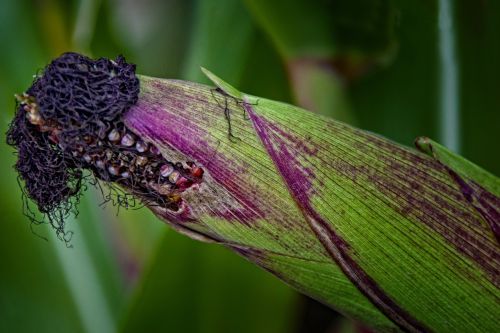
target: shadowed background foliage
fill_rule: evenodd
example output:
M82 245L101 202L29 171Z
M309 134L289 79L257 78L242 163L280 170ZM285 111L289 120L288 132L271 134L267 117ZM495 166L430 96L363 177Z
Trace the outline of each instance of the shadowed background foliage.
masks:
M177 78L207 83L198 66L204 66L245 92L300 105L386 136L406 145L412 145L416 136L425 135L447 144L469 159L495 174L500 174L500 97L498 93L500 68L500 3L493 1L459 1L455 7L446 7L453 1L381 0L268 1L264 0L169 1L97 0L84 1L0 1L0 89L1 131L5 133L14 112L14 93L22 92L30 85L33 75L53 58L66 51L78 51L93 57L116 57L119 53L138 66L138 72L149 76ZM90 188L80 204L80 214L69 222L69 229L75 233L69 250L48 227L31 225L22 214L21 194L12 165L16 158L3 139L0 144L1 200L2 229L0 235L0 330L7 332L134 332L138 331L207 332L344 332L364 330L334 312L298 294L275 278L221 247L199 243L176 234L145 210L119 210L109 204L101 208L102 195ZM451 130L457 139L447 137Z

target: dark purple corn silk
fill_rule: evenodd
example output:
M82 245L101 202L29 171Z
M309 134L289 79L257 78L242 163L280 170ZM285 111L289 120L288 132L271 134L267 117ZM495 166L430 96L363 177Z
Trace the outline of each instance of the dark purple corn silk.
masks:
M16 114L7 133L7 143L17 149L18 159L15 166L23 183L23 203L25 214L36 224L44 221L37 221L26 198L33 200L44 215L56 230L59 237L66 239L67 234L64 228L64 220L72 213L77 213L76 207L86 180L90 178L92 184L97 184L96 178L122 186L143 201L158 204L173 210L179 209L180 203L176 194L201 179L202 172L191 161L186 164L174 163L165 160L153 145L142 141L126 128L122 121L122 115L138 101L139 81L135 75L135 65L128 64L121 55L114 61L103 58L96 60L74 53L65 53L48 65L41 76L37 77L25 94L25 98L31 98L32 104L37 106L35 111L30 110L27 101L18 102ZM108 193L107 199L126 207L131 197L123 194L110 198ZM27 116L30 111L39 116L35 122ZM83 169L91 170L90 176Z

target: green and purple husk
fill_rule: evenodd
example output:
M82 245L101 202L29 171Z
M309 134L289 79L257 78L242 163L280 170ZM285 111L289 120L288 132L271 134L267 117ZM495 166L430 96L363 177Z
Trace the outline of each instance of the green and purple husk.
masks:
M243 94L206 71L218 89L195 83L139 76L140 92L136 103L120 116L119 121L138 138L158 148L162 158L173 163L195 165L203 170L202 179L180 189L176 183L161 203L151 196L113 178L97 177L105 181L117 183L143 200L155 214L177 230L194 238L223 244L307 294L378 331L488 332L497 330L500 313L499 273L500 201L500 181L492 175L426 138L417 139L416 144L421 152L406 148L381 137L311 113L290 105ZM232 135L227 135L229 115Z

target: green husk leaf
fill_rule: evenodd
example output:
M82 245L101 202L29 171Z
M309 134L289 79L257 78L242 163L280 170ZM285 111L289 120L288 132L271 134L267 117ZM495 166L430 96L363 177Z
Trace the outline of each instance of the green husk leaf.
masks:
M461 156L456 154L438 143L426 137L422 137L417 139L415 143L418 148L422 151L453 170L461 176L468 180L474 181L485 188L496 196L500 196L500 181L497 177Z
M495 331L499 310L499 258L495 227L499 224L500 198L489 189L498 187L499 181L495 176L481 178L477 169L439 149L439 158L406 148L380 137L290 105L244 94L209 72L204 71L220 90L188 82L141 77L141 93L138 104L131 109L125 119L127 126L145 139L154 142L166 157L180 161L194 161L206 169L201 187L182 193L187 209L177 213L158 207L150 207L156 214L176 229L193 237L221 243L271 272L299 290L320 300L348 316L380 331ZM228 135L228 114L233 135Z

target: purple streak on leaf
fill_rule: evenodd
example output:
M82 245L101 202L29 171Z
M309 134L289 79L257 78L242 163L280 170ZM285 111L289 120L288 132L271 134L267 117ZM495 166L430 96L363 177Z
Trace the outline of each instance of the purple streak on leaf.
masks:
M219 236L206 229L194 228L194 224L203 226L198 215L207 212L213 216L222 217L229 221L235 221L246 224L255 220L257 210L248 208L251 203L235 199L239 193L227 174L236 171L227 167L223 167L226 162L220 158L214 158L218 152L212 148L217 144L210 144L204 136L207 132L195 122L184 119L182 115L189 101L194 96L185 96L184 90L160 84L152 83L152 91L144 92L136 105L131 108L124 117L124 121L127 126L144 140L154 142L162 149L176 151L189 158L196 161L205 169L204 180L200 187L206 189L197 193L185 192L184 197L189 195L199 201L199 204L188 203L184 205L180 213L171 211L158 206L153 206L149 208L163 220L168 222L174 229L192 238L204 241L214 242L222 242ZM165 110L165 101L167 100L169 109L175 110L175 114ZM222 188L213 183L224 183L231 191ZM223 173L224 169L227 173Z
M189 108L190 103L200 102L206 105L211 104L206 100L196 101L192 95L187 96L183 90L157 84L154 85L156 96L144 92L139 101L127 114L125 118L126 124L140 135L172 148L195 160L202 165L207 171L206 177L212 177L218 184L222 184L235 201L223 203L219 202L224 205L214 205L210 208L218 209L211 212L217 217L221 217L229 221L236 221L247 224L266 214L260 210L259 202L251 200L242 191L240 184L235 183L236 174L246 172L241 168L235 168L234 164L217 153L217 139L210 144L207 131L195 122L184 119L182 115L186 113L184 109ZM177 216L178 221L196 220L196 216L189 215ZM175 112L165 112L165 101L168 101L169 106Z
M472 205L466 198L472 191L472 186L458 187L449 182L448 169L438 161L433 159L390 143L386 140L358 131L357 136L362 139L356 146L360 153L370 155L375 159L384 163L384 169L379 172L372 167L360 170L388 199L387 204L404 216L416 219L439 234L456 249L477 264L479 268L483 270L488 278L496 287L500 286L500 268L498 264L500 260L497 240L492 237L488 237L489 231L485 232L485 228L489 228L492 220L495 227L495 200L481 200L486 205L480 210ZM490 197L497 198L489 192L482 190L482 198ZM376 154L366 142L371 142L379 150ZM480 211L490 211L486 218ZM498 227L498 216L496 223Z
M451 182L446 168L437 160L391 143L387 140L366 132L348 127L340 123L332 123L328 130L334 132L343 140L350 141L359 155L368 157L375 163L371 165L354 165L350 162L339 158L331 166L340 174L350 179L359 186L371 191L365 184L366 180L370 182L378 189L379 193L370 192L396 211L406 218L418 221L438 233L457 250L473 261L482 270L494 286L499 286L500 267L499 269L500 256L496 239L488 236L490 232L483 229L489 227L484 219L465 198L460 189ZM456 253L450 251L449 255L460 261L470 265ZM344 133L352 133L348 138ZM364 179L359 182L357 178Z
M447 171L459 186L461 191L465 198L483 217L489 224L492 232L499 243L500 243L500 199L473 181L468 182L463 179L454 171L450 168L446 167Z
M295 156L298 151L304 156L314 155L315 151L307 148L302 141L283 131L275 125L258 116L249 103L244 103L245 110L249 114L258 135L288 187L295 201L300 208L305 218L326 250L348 277L360 290L372 302L389 318L404 331L419 332L431 331L396 303L359 265L349 253L349 244L333 230L330 224L322 218L320 214L313 208L310 198L313 193L311 182L314 176L310 171L302 166ZM291 143L296 150L292 153L289 149ZM282 138L288 139L286 143Z
M305 241L299 245L290 245L286 237L281 238L274 230L276 228L301 235L311 234L309 227L303 223L297 223L297 213L285 210L263 192L261 188L243 176L249 173L244 162L217 152L219 141L211 136L210 132L203 124L210 122L210 114L223 115L224 111L211 95L209 87L192 84L199 93L195 94L186 93L185 85L190 83L184 82L178 88L172 83L166 85L164 81L160 84L149 84L149 89L142 93L137 104L131 108L124 118L127 127L147 141L151 140L165 152L170 150L181 152L184 158L193 160L205 169L204 179L199 192L192 194L191 201L186 199L187 204L182 214L175 214L159 207L150 207L153 211L181 232L187 233L190 237L196 237L200 232L196 227L203 227L203 236L219 242L230 243L232 240L222 240L209 227L205 227L203 220L199 218L202 213L234 223L240 223L249 228L256 229L271 238L283 248L289 250L291 254L298 255L303 248L315 247L325 255L324 250L316 244L309 244ZM196 117L208 117L204 120L191 118L195 116L193 112L201 103L204 112L196 112ZM276 227L270 228L263 227L260 221L276 224ZM311 237L310 242L316 241ZM267 180L264 174L262 179Z

